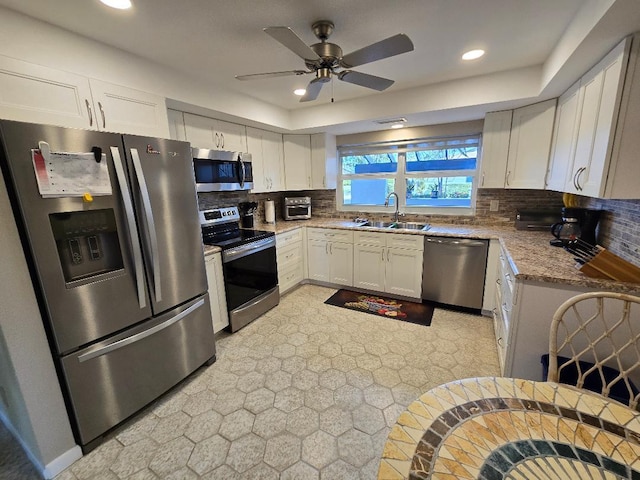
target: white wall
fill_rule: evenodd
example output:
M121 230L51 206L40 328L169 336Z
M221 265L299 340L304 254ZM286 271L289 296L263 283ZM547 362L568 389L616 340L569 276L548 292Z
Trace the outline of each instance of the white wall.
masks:
M48 474L56 473L81 456L80 448L76 446L73 436L33 288L7 194L4 180L0 174L0 247L2 267L0 278L0 417L18 438L32 460L40 470Z

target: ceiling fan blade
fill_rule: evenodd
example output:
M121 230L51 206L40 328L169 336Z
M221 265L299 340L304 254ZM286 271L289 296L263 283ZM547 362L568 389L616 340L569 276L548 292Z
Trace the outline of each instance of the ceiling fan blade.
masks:
M339 64L344 68L350 68L411 51L414 49L414 45L407 35L403 34L398 34L343 56Z
M272 72L252 74L242 75L236 75L235 78L243 81L248 80L279 77L295 75L301 75L310 73L314 73L310 71L298 70L291 70L293 71L288 71Z
M392 80L372 75L353 71L347 70L338 74L338 78L343 81L365 87L373 89L378 91L382 91L393 85L394 81Z
M320 57L306 44L300 39L290 27L268 27L263 29L263 31L279 42L300 57L306 60L313 61L319 61Z
M315 100L318 96L324 83L327 83L322 79L315 78L311 81L307 87L305 95L301 97L300 102L306 102Z

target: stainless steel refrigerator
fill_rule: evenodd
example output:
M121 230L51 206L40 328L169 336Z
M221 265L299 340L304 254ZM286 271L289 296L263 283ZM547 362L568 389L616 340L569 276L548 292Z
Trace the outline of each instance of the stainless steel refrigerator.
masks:
M5 121L0 121L0 160L33 279L77 442L87 451L99 443L103 434L185 378L200 366L216 359L190 146L184 142Z

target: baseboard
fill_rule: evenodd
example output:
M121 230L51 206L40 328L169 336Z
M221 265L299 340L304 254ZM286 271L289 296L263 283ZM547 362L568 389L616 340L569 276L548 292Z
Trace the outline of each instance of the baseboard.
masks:
M44 479L52 479L83 456L80 446L76 445L52 461L53 462L48 463L42 472Z
M45 479L51 479L73 464L76 461L82 457L82 452L79 446L76 445L55 459L44 467L24 442L11 422L4 412L0 410L0 419L11 434L21 446L28 458Z

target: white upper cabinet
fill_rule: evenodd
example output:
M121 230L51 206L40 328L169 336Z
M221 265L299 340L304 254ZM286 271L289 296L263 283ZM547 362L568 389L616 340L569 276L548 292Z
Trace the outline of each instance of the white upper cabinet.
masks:
M323 133L311 135L311 168L312 170L311 189L335 189L337 176L336 144L336 140L334 135Z
M176 140L186 141L186 137L184 120L184 116L183 112L175 110L169 109L168 108L167 112L169 124L170 138Z
M90 86L95 107L94 112L99 130L165 138L170 137L165 99L156 95L94 79L90 79Z
M283 135L284 147L285 182L286 190L306 190L311 188L311 140L309 135Z
M577 129L579 112L579 92L580 82L577 82L558 99L551 152L549 166L546 183L546 188L552 190L564 191L575 150L575 141Z
M264 192L279 191L284 190L284 167L282 135L280 134L263 130L247 127L247 145L248 151L252 156L252 163L254 183L254 188L251 190L255 193Z
M624 40L580 79L576 95L576 85L559 98L564 103L568 113L563 128L557 126L548 179L547 188L582 195L601 198L640 198L640 190L637 185L637 180L640 176L640 164L637 160L640 143L640 79L639 62L640 36ZM575 110L574 125L570 127L568 116ZM558 116L557 121L562 123L562 118Z
M513 114L506 174L505 181L505 188L524 189L544 189L552 137L555 112L556 99L546 101L514 110Z
M247 145L246 130L245 126L198 115L188 113L184 113L184 118L186 137L193 147L218 150L224 150L244 152L248 151Z
M484 121L482 143L481 176L479 184L479 188L504 188L505 184L505 179L509 149L509 143L513 111L509 111L490 112L486 114Z
M0 117L13 120L62 126L161 137L169 137L169 130L165 99L159 96L122 86L109 83L6 57L0 56Z

